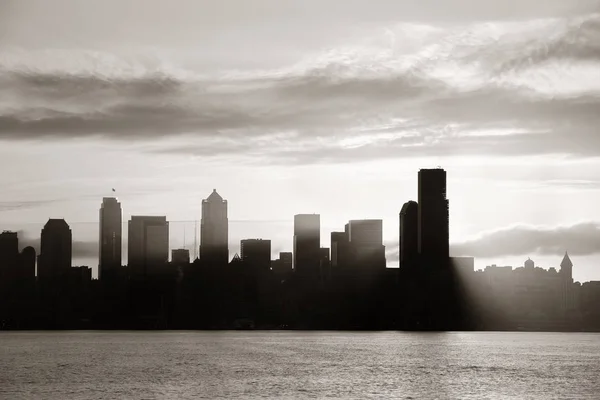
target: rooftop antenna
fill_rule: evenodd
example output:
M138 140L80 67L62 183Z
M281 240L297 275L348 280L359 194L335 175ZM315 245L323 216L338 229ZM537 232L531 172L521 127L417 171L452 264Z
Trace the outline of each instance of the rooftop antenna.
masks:
M183 249L187 248L186 247L186 239L185 232L186 234L185 226L184 224L183 229Z

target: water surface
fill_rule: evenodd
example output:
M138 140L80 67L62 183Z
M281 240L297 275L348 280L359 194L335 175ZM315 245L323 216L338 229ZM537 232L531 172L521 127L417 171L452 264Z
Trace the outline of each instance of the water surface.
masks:
M600 335L572 333L437 333L257 332L0 332L0 399L113 399L120 398L143 399L212 399L297 398L466 399L600 399Z

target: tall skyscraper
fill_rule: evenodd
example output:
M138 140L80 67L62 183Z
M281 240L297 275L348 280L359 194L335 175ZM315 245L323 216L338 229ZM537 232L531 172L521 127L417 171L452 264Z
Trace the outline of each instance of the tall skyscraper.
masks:
M320 258L320 214L299 214L294 216L294 229L293 254L294 258L293 267L295 272L307 276L318 276L319 272Z
M122 259L122 215L121 206L116 198L108 197L104 197L99 212L99 219L100 223L99 230L99 261L98 278L101 279L106 276L115 273L117 269L121 267Z
M228 230L227 201L220 196L214 188L213 191L206 199L202 201L201 233L200 256L200 260L204 265L223 266L227 265L229 260L228 237Z
M348 243L349 257L354 268L369 270L386 267L385 258L385 246L383 245L382 228L382 220L351 220L348 224Z
M240 244L240 256L245 265L251 268L255 272L265 272L270 269L271 261L271 240L255 239L243 239Z
M16 232L4 231L0 234L0 285L5 283L12 282L17 277L19 265L18 236Z
M169 224L165 216L132 216L128 224L128 266L130 273L135 276L143 276L150 275L161 272L168 262L169 250Z
M399 217L399 266L402 268L413 266L417 259L419 254L418 243L418 204L414 201L409 201L403 205Z
M418 247L421 259L427 263L442 266L448 263L449 253L449 203L446 197L446 171L440 168L436 169L421 169L418 174Z
M72 263L72 233L70 228L64 219L49 219L42 230L41 235L40 254L38 260L38 278L42 279L62 277L69 273Z

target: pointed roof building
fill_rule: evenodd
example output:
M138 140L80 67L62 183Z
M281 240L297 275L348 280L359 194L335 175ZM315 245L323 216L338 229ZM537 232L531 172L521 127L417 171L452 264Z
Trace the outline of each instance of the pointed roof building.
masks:
M571 261L567 251L566 251L562 261L560 265L562 270L562 268L572 268L573 266L573 265L572 261Z

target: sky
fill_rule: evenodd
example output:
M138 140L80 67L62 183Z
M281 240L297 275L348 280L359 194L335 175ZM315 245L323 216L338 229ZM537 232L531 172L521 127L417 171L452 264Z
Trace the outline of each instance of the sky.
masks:
M600 1L528 0L421 0L413 3L394 0L284 0L158 1L106 0L99 2L56 0L5 0L0 3L0 201L0 228L19 231L21 246L38 243L40 230L48 218L66 218L74 234L74 263L97 267L98 211L102 197L116 194L122 204L124 222L132 215L166 215L169 220L171 248L186 247L195 255L195 221L200 219L201 201L215 189L229 202L230 257L238 250L240 238L271 238L273 253L292 250L293 214L320 213L323 247L329 247L329 231L340 230L349 219L382 218L389 267L397 266L398 214L404 202L417 199L417 171L441 166L448 171L451 255L475 255L477 269L490 264L520 266L530 256L540 267L558 267L566 250L573 260L575 281L600 280Z

